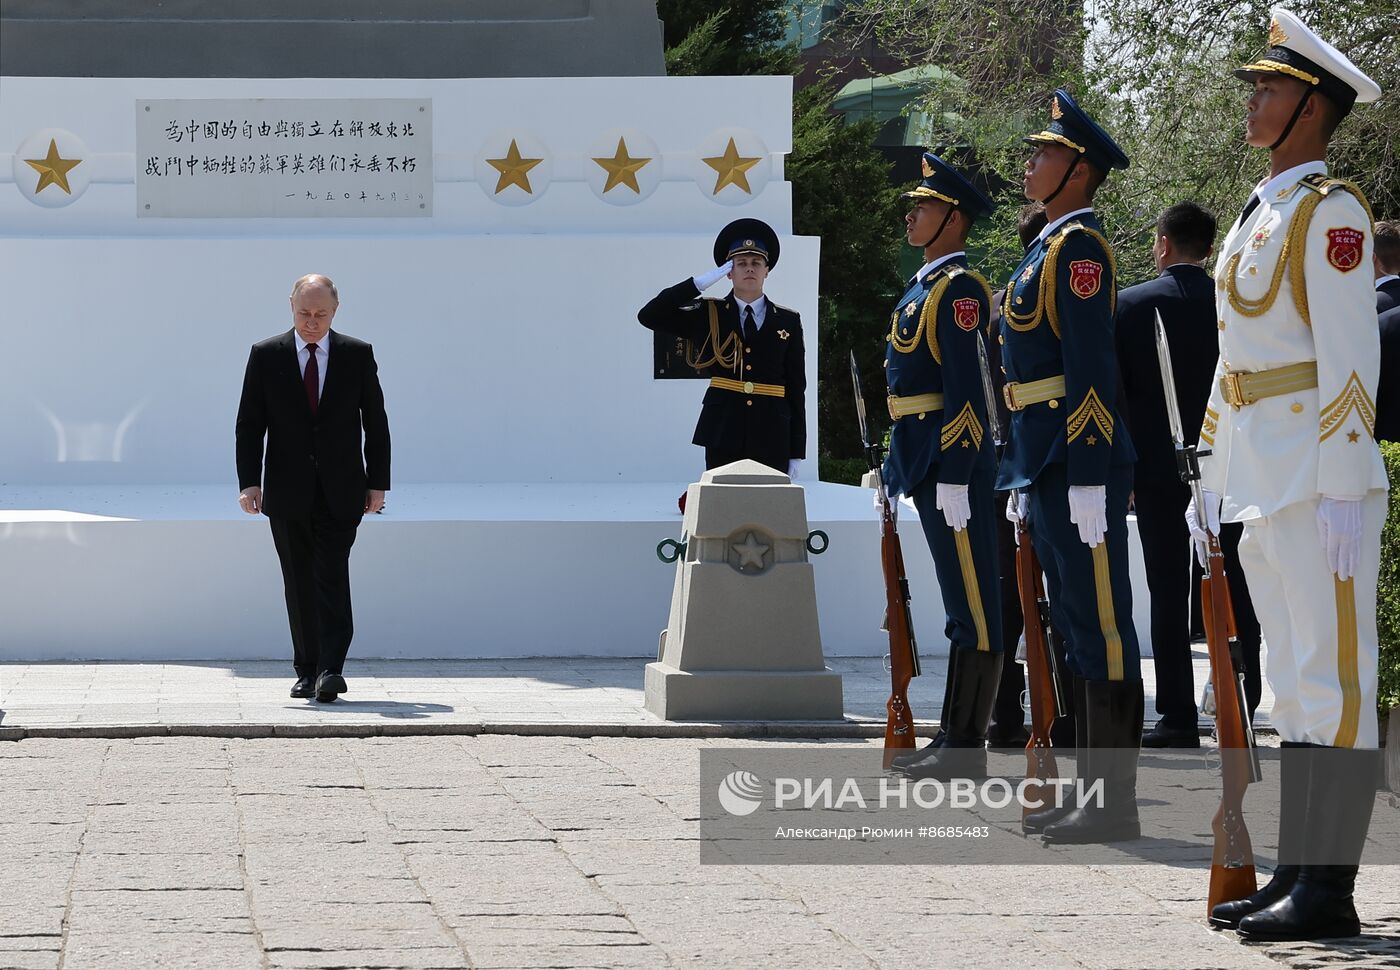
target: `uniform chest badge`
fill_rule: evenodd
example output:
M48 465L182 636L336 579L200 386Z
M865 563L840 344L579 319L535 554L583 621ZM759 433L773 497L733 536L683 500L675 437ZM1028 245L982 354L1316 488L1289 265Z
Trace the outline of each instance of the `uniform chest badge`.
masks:
M1069 284L1072 292L1081 299L1087 299L1092 297L1100 291L1103 268L1103 264L1090 260L1074 260L1069 263L1070 277Z
M1328 229L1327 234L1328 240L1327 259L1333 267L1344 273L1355 269L1361 262L1365 234L1360 230L1347 227Z
M1266 227L1257 230L1251 238L1250 245L1250 250L1256 252L1264 246L1270 237L1272 231L1270 227Z
M1036 264L1032 263L1025 268L1019 278L1019 282L1024 283L1030 280L1034 276L1036 268Z
M918 302L914 301L906 305L904 312L906 315L912 318L918 310Z
M779 338L785 341L789 338L790 335L788 331L784 329L781 329L776 332Z
M961 330L970 332L976 329L980 321L980 306L977 300L972 298L963 298L952 301L954 321Z

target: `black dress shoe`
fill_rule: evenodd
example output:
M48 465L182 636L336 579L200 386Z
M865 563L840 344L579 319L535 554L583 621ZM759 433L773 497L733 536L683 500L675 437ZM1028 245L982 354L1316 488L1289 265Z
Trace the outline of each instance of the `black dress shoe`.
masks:
M329 672L323 672L317 679L315 691L316 701L323 703L329 703L335 701L339 695L348 691L347 684L341 675Z
M988 732L989 747L995 749L1024 749L1029 742L1030 738L1029 732L1023 725L1006 729L994 727Z
M1194 727L1172 727L1159 720L1152 729L1142 734L1142 748L1200 748L1200 738L1198 730Z
M307 677L300 677L291 688L290 693L290 698L303 699L312 697L315 692L315 687L313 678Z

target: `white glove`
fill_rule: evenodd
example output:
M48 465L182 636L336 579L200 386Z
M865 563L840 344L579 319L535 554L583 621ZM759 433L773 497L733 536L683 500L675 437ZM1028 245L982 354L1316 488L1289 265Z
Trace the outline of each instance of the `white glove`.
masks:
M693 281L698 291L702 292L712 286L720 280L726 277L733 267L733 262L730 260L713 270L693 277Z
M1006 518L1017 527L1023 522L1029 523L1028 495L1023 491L1013 491L1009 495L1005 513ZM1019 534L1015 532L1016 542L1019 546Z
M970 499L967 485L948 484L939 482L936 488L936 507L943 512L947 525L956 532L964 530L970 518Z
M1068 488L1069 520L1078 527L1081 541L1092 549L1102 543L1106 532L1106 486L1072 486Z
M793 458L789 459L787 472L790 479L795 482L798 478L798 473L802 459Z
M1192 538L1198 562L1204 567L1206 563L1208 534L1218 536L1220 532L1220 520L1221 498L1218 494L1208 489L1202 489L1205 508L1205 522L1201 521L1193 493L1185 513L1185 519Z
M1358 567L1362 532L1362 501L1358 499L1340 499L1323 496L1318 504L1317 523L1320 540L1327 557L1328 567L1342 582L1355 576Z

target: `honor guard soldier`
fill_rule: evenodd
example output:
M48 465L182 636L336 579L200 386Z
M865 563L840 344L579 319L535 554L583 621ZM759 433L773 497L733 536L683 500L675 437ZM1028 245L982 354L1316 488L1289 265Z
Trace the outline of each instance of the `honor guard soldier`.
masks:
M1210 921L1251 939L1282 940L1349 936L1360 932L1351 894L1374 802L1378 756L1376 588L1388 480L1373 434L1379 354L1370 208L1358 187L1328 175L1325 157L1332 132L1356 102L1376 101L1380 88L1346 58L1286 10L1274 9L1267 53L1234 73L1254 88L1246 104L1245 141L1270 153L1270 175L1257 186L1222 245L1215 268L1220 358L1200 440L1212 453L1202 461L1205 509L1188 508L1188 524L1199 539L1221 519L1246 525L1239 553L1268 646L1267 674L1276 697L1271 719L1282 740L1279 865L1266 887L1246 899L1215 906Z
M992 487L995 463L977 349L990 320L991 293L985 279L969 268L963 246L974 223L994 210L992 201L937 155L924 153L922 182L902 197L913 202L905 220L907 242L924 250L925 264L914 277L890 318L886 355L889 414L894 423L882 478L892 498L902 493L912 497L931 551L947 616L945 628L952 650L939 739L925 748L895 757L891 767L913 778L982 777L986 772L985 744L1003 660L996 527L999 512Z
M1069 641L1068 662L1073 674L1080 776L1088 781L1103 780L1103 805L1053 807L1026 817L1022 826L1055 843L1109 842L1139 837L1135 768L1144 720L1138 641L1132 623L1126 519L1135 452L1115 409L1119 382L1114 340L1115 270L1113 254L1092 208L1092 197L1111 169L1126 168L1130 161L1112 138L1062 89L1054 92L1049 127L1024 139L1035 148L1023 171L1024 195L1045 205L1048 224L1027 252L1005 292L1001 333L1006 401L1011 412L1010 432L995 487L1016 490L1007 515L1026 517L1047 580L1054 621Z
M713 253L717 268L664 289L640 310L637 318L646 328L685 338L697 352L689 362L711 377L692 442L705 448L706 469L749 458L796 478L806 443L805 395L806 381L804 344L799 313L770 301L763 293L764 283L779 259L780 243L772 228L757 219L740 219L723 228L716 240ZM727 276L734 283L731 293L722 299L700 298L700 293Z

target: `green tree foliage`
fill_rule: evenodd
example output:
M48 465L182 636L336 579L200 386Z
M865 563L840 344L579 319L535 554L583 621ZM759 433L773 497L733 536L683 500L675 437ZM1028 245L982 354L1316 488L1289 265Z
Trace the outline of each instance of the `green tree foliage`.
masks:
M856 348L873 400L881 393L882 326L900 283L895 268L902 228L897 191L889 185L888 163L873 146L878 124L872 120L849 125L830 109L834 91L825 81L801 89L794 95L793 148L785 163L785 174L793 188L793 232L822 238L817 329L820 349L817 417L824 451L851 458L860 454L847 359L848 350ZM723 2L661 0L657 7L665 25L667 67L670 74L782 74L797 71L796 49L782 44L784 0L727 0ZM853 465L834 472L842 481L859 479ZM829 474L835 467L826 454L819 456Z
M1388 513L1382 537L1382 550L1377 597L1377 613L1380 650L1378 673L1378 708L1381 713L1400 707L1400 443L1383 443L1382 448L1391 484Z
M1009 182L1000 216L988 229L989 271L1001 268L1018 250L1011 227L1018 199L1019 173L1027 151L1019 138L1045 121L1049 92L1062 84L1115 135L1134 163L1128 171L1113 173L1095 200L1119 259L1120 286L1151 277L1150 232L1159 211L1189 197L1217 212L1223 233L1255 183L1267 173L1267 153L1247 148L1241 140L1247 87L1229 72L1266 49L1269 0L1200 0L1192 5L1166 0L1101 0L1031 4L1008 0L869 0L861 5L859 28L876 33L884 44L904 50L913 61L938 64L960 77L928 92L938 116L947 118L946 143L972 146L979 160ZM1400 61L1397 57L1393 0L1296 0L1289 7L1366 70L1387 92L1377 104L1358 105L1338 130L1329 160L1333 173L1359 182L1370 198L1378 218L1400 216L1400 161L1396 152L1400 125Z

